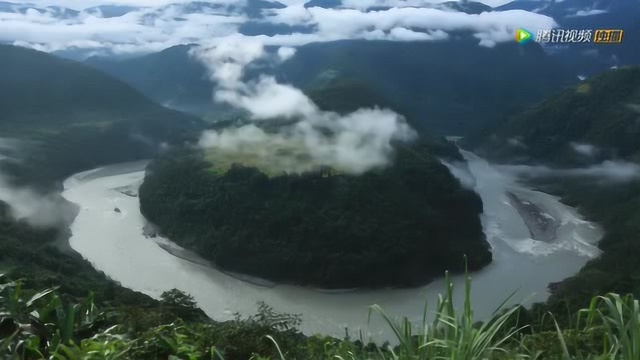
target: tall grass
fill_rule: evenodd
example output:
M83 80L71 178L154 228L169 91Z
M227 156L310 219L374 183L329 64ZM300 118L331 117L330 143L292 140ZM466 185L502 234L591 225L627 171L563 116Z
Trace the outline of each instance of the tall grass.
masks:
M468 275L465 282L465 296L463 308L459 311L454 307L453 286L448 273L445 277L446 293L438 297L433 321L428 321L428 308L426 304L420 329L417 335L413 333L414 325L405 317L399 322L392 319L377 305L371 306L370 315L377 313L382 316L395 335L400 345L391 354L392 359L429 359L472 360L488 359L500 355L509 354L504 345L515 337L523 328L508 327L509 321L516 311L516 306L504 312L504 305L508 299L500 305L489 320L482 323L477 323L472 309L471 298L471 280Z
M242 337L242 343L264 340L270 343L277 360L327 359L362 360L368 359L393 360L525 360L559 359L566 360L640 360L640 303L634 297L611 294L594 298L589 307L579 312L575 325L570 329L563 329L556 323L556 332L539 332L517 325L517 307L505 308L509 296L485 322L475 320L471 299L471 281L468 276L465 281L464 302L459 310L454 304L453 285L448 273L445 278L446 292L439 296L433 308L425 305L421 324L414 324L406 318L395 320L376 304L370 308L369 317L381 316L396 338L398 346L393 347L362 344L362 334L359 342L329 338L310 337L300 343L275 342L283 334L278 326L270 327L273 335L264 336L252 330L246 332L250 337ZM80 304L63 304L54 288L29 296L23 293L19 282L0 283L0 359L44 358L60 360L73 359L136 359L142 354L166 354L171 359L207 359L224 360L228 354L224 337L229 333L201 332L207 325L178 322L151 329L139 338L113 328L97 329L86 336L78 335L94 328L93 324L102 317L90 297ZM270 311L266 315L254 317L254 324L261 324L258 320L275 316ZM252 360L264 360L269 359L254 353ZM232 325L231 335L238 330ZM218 341L206 341L212 336Z

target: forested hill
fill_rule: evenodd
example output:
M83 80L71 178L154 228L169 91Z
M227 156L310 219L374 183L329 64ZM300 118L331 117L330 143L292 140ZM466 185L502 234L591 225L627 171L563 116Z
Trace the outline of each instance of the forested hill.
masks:
M640 66L632 66L608 71L578 84L555 96L550 97L541 103L506 120L498 122L466 141L468 146L479 148L492 157L504 160L517 158L521 161L552 162L556 164L574 164L600 161L611 158L622 158L640 161L640 79Z
M4 170L20 177L22 181L48 183L61 179L73 172L108 163L127 161L152 156L163 142L178 143L191 136L203 126L200 119L171 110L156 104L123 82L85 65L33 50L7 45L0 45L0 132L3 137L25 140L31 145L16 155L21 161L19 167L13 162Z
M492 261L489 246L484 237L479 217L482 210L481 200L474 192L465 189L432 154L428 145L421 143L397 148L395 163L386 169L353 176L326 169L298 174L266 174L254 167L244 167L241 162L231 166L224 165L224 156L220 154L203 155L200 151L184 150L170 153L152 162L140 191L141 210L148 219L159 226L162 233L181 245L195 251L224 269L281 282L329 288L380 287L398 287L424 284L448 270L456 272L464 270L464 254L468 256L469 269L476 270Z

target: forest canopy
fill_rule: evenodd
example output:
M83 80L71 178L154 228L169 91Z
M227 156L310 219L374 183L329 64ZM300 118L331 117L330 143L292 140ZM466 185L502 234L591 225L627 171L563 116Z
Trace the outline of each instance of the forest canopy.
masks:
M472 271L491 262L491 252L482 232L479 215L482 211L482 202L475 193L464 188L434 156L428 143L421 141L409 146L396 146L394 165L357 176L345 174L324 168L299 174L266 174L258 169L237 162L222 169L211 162L220 160L220 156L205 155L201 150L179 149L166 154L150 164L145 181L140 190L141 210L150 221L158 225L163 235L211 260L222 269L280 282L331 288L410 286L426 283L446 270L463 271L465 267L464 254Z

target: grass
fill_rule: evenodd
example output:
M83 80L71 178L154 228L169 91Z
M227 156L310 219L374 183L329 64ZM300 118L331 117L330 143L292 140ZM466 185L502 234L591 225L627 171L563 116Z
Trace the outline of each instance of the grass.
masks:
M263 335L250 331L241 337L242 346L250 347L259 342L271 349L271 357L253 353L248 359L277 359L281 360L302 359L461 360L561 359L566 360L640 360L640 304L634 297L611 294L594 298L590 306L579 313L575 329L562 329L556 324L556 332L535 333L528 325L518 325L516 307L505 309L503 303L488 320L480 323L475 319L470 294L471 282L469 277L465 284L465 297L462 309L456 309L453 304L453 287L447 273L445 294L440 295L433 309L433 320L428 321L429 307L425 305L422 324L413 324L406 318L399 320L393 319L379 306L373 305L368 316L381 316L396 337L398 346L370 344L366 346L360 341L343 340L314 336L294 345L286 341L281 342L283 327L268 325L271 334ZM184 359L228 359L229 349L218 333L208 333L205 327L187 324L180 321L148 330L141 338L135 338L113 326L96 332L79 340L77 334L92 326L106 315L94 305L91 297L79 304L63 304L53 288L34 294L25 294L19 282L7 282L0 286L0 316L3 326L10 322L5 319L17 322L29 318L32 326L20 325L0 333L0 357L8 359L40 358L57 359L138 359L140 354L155 354L155 358ZM243 321L252 326L265 326L265 321L252 322L263 317L258 316ZM238 328L232 326L233 331L223 336L236 336ZM212 337L218 339L220 347L210 342Z

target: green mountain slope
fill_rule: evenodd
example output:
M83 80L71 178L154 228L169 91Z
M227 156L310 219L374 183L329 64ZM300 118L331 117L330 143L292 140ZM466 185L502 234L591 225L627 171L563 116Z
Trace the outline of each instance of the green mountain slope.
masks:
M195 113L205 113L212 110L212 85L206 74L206 68L196 60L190 57L188 52L191 46L185 45L180 45L162 51L137 58L121 60L98 57L87 58L86 63L118 78L130 84L147 96L158 103L174 108Z
M541 48L535 44L524 46L513 43L499 44L493 48L478 47L478 40L463 34L453 34L454 40L439 42L342 41L311 44L299 47L295 56L272 70L282 82L292 83L309 94L320 91L337 79L349 79L364 85L389 102L421 129L433 134L459 135L475 129L498 116L518 110L523 106L532 104L568 83L575 82L575 77L568 69L564 69L553 57L545 55ZM136 59L117 61L109 59L89 59L89 63L127 82L154 100L200 114L217 110L211 102L211 86L208 82L204 67L188 56L189 46L180 46ZM262 66L257 69L249 69L247 79L269 70Z
M576 152L572 144L589 144L599 148L599 153L591 160L597 160L613 156L620 158L640 160L640 66L612 70L594 77L568 89L557 96L552 97L533 107L498 124L471 138L468 142L471 146L478 146L483 148L494 157L505 157L519 156L525 159L559 163L575 163L585 159L581 154Z
M0 132L3 137L27 140L33 145L17 156L24 162L8 164L14 174L21 176L25 180L44 183L59 180L73 172L107 163L132 160L151 156L156 153L162 143L178 143L189 137L203 125L199 119L157 105L129 86L105 74L85 65L24 48L2 45L0 50Z

